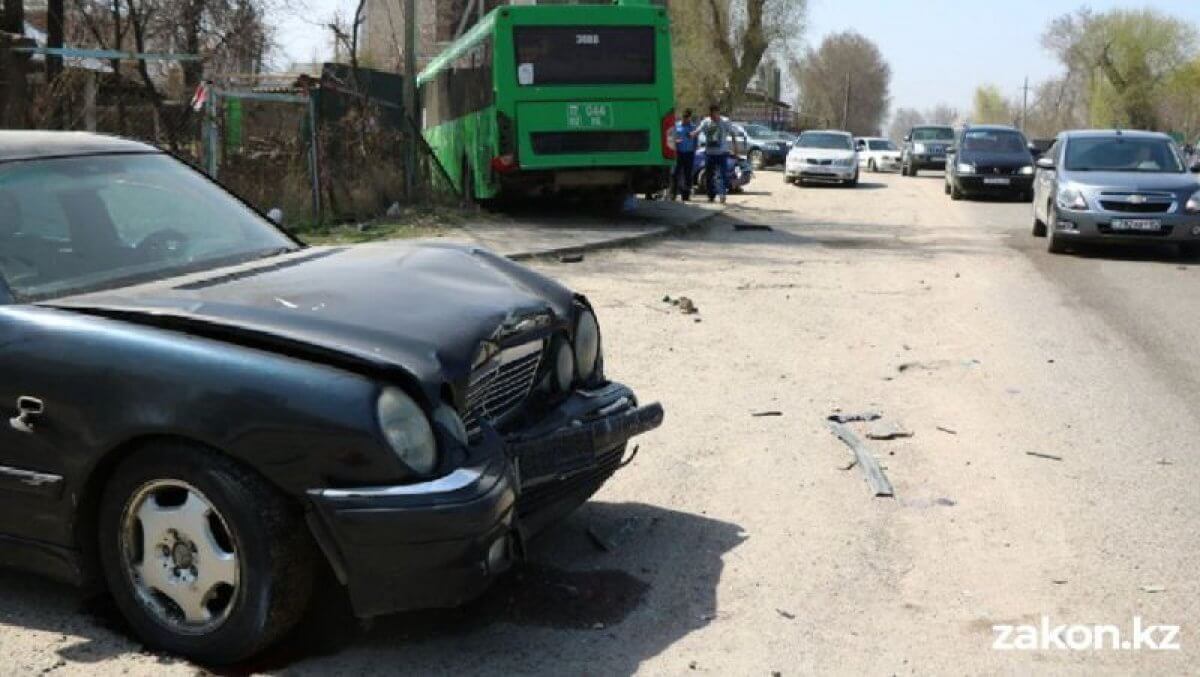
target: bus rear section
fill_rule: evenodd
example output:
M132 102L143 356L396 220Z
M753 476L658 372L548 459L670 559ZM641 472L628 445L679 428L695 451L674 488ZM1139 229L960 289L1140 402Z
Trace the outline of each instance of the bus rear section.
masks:
M669 140L674 121L669 29L665 11L658 7L560 6L511 7L497 19L495 64L496 108L499 148L492 169L502 192L532 193L593 191L652 193L668 186L675 152Z

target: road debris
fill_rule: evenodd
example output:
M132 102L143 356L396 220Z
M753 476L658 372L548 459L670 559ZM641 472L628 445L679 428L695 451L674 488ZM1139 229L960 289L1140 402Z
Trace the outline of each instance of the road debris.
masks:
M848 446L855 454L857 462L876 497L894 497L894 490L874 455L850 428L841 421L846 416L835 414L829 417L827 424L831 431Z
M1173 461L1167 458L1161 458L1156 461L1156 463L1161 466L1170 466L1174 464Z
M936 426L936 430L952 435L956 435L959 433L955 430L947 427L941 426Z
M783 415L782 411L771 410L769 411L754 412L750 415L753 417L782 417Z
M1027 451L1026 455L1039 458L1058 461L1064 461L1063 457L1051 454L1048 454L1039 452Z
M1056 585L1064 585L1068 583L1068 579L1052 579L1051 582Z
M576 254L565 254L559 257L559 263L578 263L584 261L584 256L581 252Z
M1161 585L1142 585L1138 588L1143 592L1151 594L1161 593L1166 591L1166 587Z
M676 307L684 314L689 315L696 314L699 312L698 308L690 298L683 296L673 299L668 295L663 298L663 303L668 303Z
M875 411L868 410L860 413L846 413L836 412L828 417L828 420L839 423L864 422L868 422L875 421L882 418L882 414Z
M773 231L772 227L760 224L738 223L734 223L733 227L735 231Z
M913 437L914 433L906 429L898 423L892 421L876 420L869 428L866 434L867 438L881 441Z
M776 608L777 614L784 618L788 620L793 620L797 617L793 614L782 609Z

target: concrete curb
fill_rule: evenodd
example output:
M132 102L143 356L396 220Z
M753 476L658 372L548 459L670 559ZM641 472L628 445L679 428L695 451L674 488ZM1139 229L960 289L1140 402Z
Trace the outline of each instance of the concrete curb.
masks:
M641 233L610 238L589 243L510 253L505 256L514 261L524 261L548 257L559 257L623 247L681 234L697 231L719 216L723 215L728 206L708 213L693 221L681 224L665 226Z

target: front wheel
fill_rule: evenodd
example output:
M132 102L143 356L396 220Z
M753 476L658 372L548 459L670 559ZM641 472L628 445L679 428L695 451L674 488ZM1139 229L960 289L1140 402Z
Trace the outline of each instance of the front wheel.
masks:
M1063 239L1055 234L1057 221L1055 209L1052 205L1047 212L1047 249L1049 253L1056 254L1060 254L1065 253L1067 249L1066 244Z
M98 525L99 552L106 580L117 606L136 633L147 645L209 664L227 664L249 658L285 635L302 618L311 594L316 558L301 511L259 475L217 452L182 443L156 443L133 453L116 468L102 495Z
M874 159L870 159L868 164L868 168L871 173L876 173L879 171L875 160Z
M964 195L957 185L956 185L952 179L950 182L950 196L953 201L958 201L963 199Z

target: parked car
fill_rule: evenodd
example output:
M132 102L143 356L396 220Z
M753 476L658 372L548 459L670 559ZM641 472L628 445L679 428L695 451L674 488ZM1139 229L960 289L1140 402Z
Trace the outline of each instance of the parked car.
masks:
M837 130L819 130L802 132L787 159L785 170L785 180L800 185L811 180L839 182L851 186L857 186L859 178L859 162L853 138L848 132Z
M862 137L855 139L856 150L858 151L859 166L867 168L870 172L889 171L895 171L899 169L901 164L901 152L890 139L875 137Z
M1022 133L1012 127L980 125L964 127L958 136L954 146L947 150L945 174L945 191L954 200L981 195L1015 197L1023 201L1032 199L1032 185L1034 172L1033 159L1028 148L1028 142Z
M1048 250L1055 253L1064 252L1072 243L1084 241L1115 242L1175 242L1183 254L1195 257L1200 251L1200 164L1186 165L1172 139L1165 134L1135 131L1109 130L1105 131L1070 131L1059 135L1053 145L1037 163L1034 196L1034 236L1048 237Z
M798 135L797 133L783 130L773 132L774 137L785 145L787 152L791 150Z
M533 271L476 247L413 243L314 248L304 246L202 175L146 144L88 134L0 131L0 409L0 561L86 586L105 586L132 629L147 645L214 665L247 658L286 634L304 613L317 572L327 566L344 585L356 615L369 617L405 609L458 605L478 595L523 552L525 540L587 499L621 464L629 438L660 425L664 410L606 378L600 327L588 299Z
M1028 145L1030 153L1035 162L1048 150L1053 143L1055 139L1036 138L1030 140Z
M774 131L764 125L753 123L734 123L744 136L746 144L743 149L753 168L757 170L765 167L784 163L788 149L786 142L779 139Z
M941 125L923 125L914 127L904 138L901 173L906 176L917 176L920 170L931 169L944 170L947 149L954 143L955 134L953 127Z

